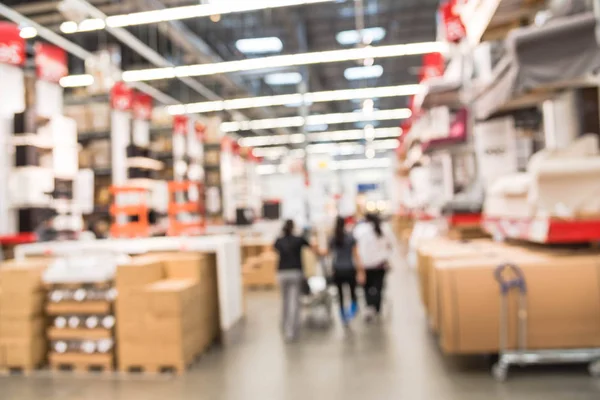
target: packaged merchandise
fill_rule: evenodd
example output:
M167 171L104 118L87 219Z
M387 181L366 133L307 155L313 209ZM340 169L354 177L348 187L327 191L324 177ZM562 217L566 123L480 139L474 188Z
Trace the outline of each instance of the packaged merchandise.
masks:
M499 348L500 313L501 297L498 283L494 277L494 272L498 265L507 262L515 263L524 273L527 289L527 347L531 349L594 348L600 346L600 319L596 317L600 312L600 265L598 256L557 256L546 254L513 253L509 255L448 261L438 265L436 275L439 303L440 344L443 352L453 354L495 353ZM511 293L508 298L508 316L509 348L516 348L517 308L517 294Z

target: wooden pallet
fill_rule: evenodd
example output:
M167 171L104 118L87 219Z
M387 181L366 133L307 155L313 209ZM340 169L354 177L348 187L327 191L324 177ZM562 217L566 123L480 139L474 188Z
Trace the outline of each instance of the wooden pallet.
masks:
M0 376L29 376L38 369L42 367L38 365L36 366L4 366L0 368Z
M46 310L48 315L64 315L68 314L73 315L104 315L111 314L112 308L112 302L104 300L95 300L91 301L84 301L80 302L74 301L64 301L55 303L51 302L46 305Z
M148 364L140 365L130 365L121 367L120 372L125 374L129 374L164 375L183 375L186 371L192 365L182 365L184 364L176 365L168 365Z
M276 289L278 285L274 284L246 284L245 283L244 288L249 291L271 291Z
M100 282L82 282L76 283L78 282L72 283L46 283L45 286L48 290L57 289L67 289L76 290L82 288L86 289L91 288L102 290L106 290L110 289L115 286L113 281L102 281Z
M112 329L98 328L91 329L83 328L63 328L49 327L47 331L47 336L49 340L91 340L108 339L113 338L113 333Z
M54 371L96 373L106 373L114 371L114 355L111 353L104 354L62 353L57 353L53 352L49 354L49 363L50 369Z

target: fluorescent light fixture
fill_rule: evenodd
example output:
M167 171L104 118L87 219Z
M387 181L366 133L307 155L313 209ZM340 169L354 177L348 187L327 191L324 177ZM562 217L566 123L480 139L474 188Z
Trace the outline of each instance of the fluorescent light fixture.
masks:
M275 53L280 52L283 48L283 44L281 40L277 37L264 37L262 38L257 38L241 39L236 41L235 45L237 49L241 52L245 54L258 54Z
M365 121L396 120L410 118L412 114L410 109L404 108L399 109L381 110L375 111L370 115L365 116L361 113L339 113L319 115L313 115L306 118L306 120L301 116L236 122L226 122L221 124L221 131L226 132L234 132L246 130L255 130L300 127L304 125L338 124Z
M105 28L106 24L104 20L100 19L88 19L81 21L78 25L77 32L88 32L92 31L101 30Z
M306 99L306 96L304 100L305 101L300 101L298 102L285 104L284 106L290 108L298 108L304 105L309 106L310 106L314 103L313 102Z
M25 26L20 29L20 37L24 39L30 39L36 37L38 33L36 28L29 26Z
M327 130L329 126L328 124L319 124L315 125L307 125L306 130L309 132L321 132Z
M284 146L279 146L277 147L257 148L253 149L253 155L267 159L277 159L289 153L289 149Z
M348 160L341 160L333 162L332 169L343 170L359 169L380 168L387 168L391 166L391 162L389 158L380 158L378 159L370 159Z
M66 21L61 24L60 27L61 32L65 34L69 34L74 33L78 31L78 25L76 22L72 21Z
M127 71L123 72L123 80L127 82L145 81L181 77L209 76L210 75L267 69L349 61L362 60L368 58L386 58L425 54L435 52L447 53L449 44L441 42L422 42L405 44L326 51L272 56L232 61L192 65L188 66L170 67Z
M386 34L386 30L381 27L374 27L370 28L366 28L361 30L352 30L339 32L336 36L336 39L339 44L344 46L355 45L360 43L369 44L373 43L378 42L384 39Z
M344 70L344 77L348 80L373 79L381 77L383 73L383 67L380 65L371 65L373 66L351 67Z
M363 169L386 168L391 167L391 160L388 158L378 158L368 159L355 159L331 161L327 167L331 170L344 170ZM280 173L287 173L289 170L282 165L278 166L274 165L259 165L257 168L257 173L261 175L268 175Z
M363 130L356 129L356 130L331 131L327 132L311 133L306 136L300 133L285 135L273 135L248 137L239 139L238 143L242 146L247 147L254 147L280 145L295 144L303 143L307 137L310 142L334 142L358 140L362 140L365 135ZM397 138L403 131L399 128L382 128L378 129L374 129L374 138L378 139L391 138Z
M286 85L295 85L299 84L302 80L302 75L297 72L290 72L286 73L273 73L265 76L265 82L269 85L273 86Z
M294 104L300 105L303 101L308 105L321 102L340 101L359 99L365 99L395 97L414 95L420 92L421 88L418 84L405 85L382 87L355 89L348 89L333 91L327 91L307 93L303 96L299 94L243 98L238 99L192 103L185 105L178 105L168 106L167 111L172 115L178 115L188 113L204 113L228 110L237 110L273 106L288 106Z
M365 148L362 144L350 143L341 144L335 143L321 143L317 144L312 144L307 147L307 152L311 154L324 154L331 153L339 155L344 155L361 154L365 152ZM372 150L373 157L376 150L383 151L392 150L397 148L399 143L397 139L387 139L370 144L367 150Z
M277 8L332 2L333 0L255 0L251 1L229 0L231 1L220 0L219 2L208 4L184 6L126 14L110 16L106 18L105 25L109 27L122 27L142 25L163 22L198 18L254 11ZM100 30L106 28L96 25L96 30ZM63 33L75 33L79 30L69 31ZM85 19L82 23L87 23Z
M82 87L91 86L94 82L94 76L87 74L83 74L81 75L72 75L64 77L60 79L60 85L65 88Z

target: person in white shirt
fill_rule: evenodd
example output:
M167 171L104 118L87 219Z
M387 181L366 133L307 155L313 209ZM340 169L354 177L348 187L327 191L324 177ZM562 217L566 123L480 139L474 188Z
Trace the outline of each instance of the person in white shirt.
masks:
M383 230L379 216L375 214L366 214L364 222L358 224L354 231L354 236L356 240L360 267L357 272L357 281L364 286L365 296L367 306L372 309L378 316L381 311L382 292L384 284L385 275L389 267L389 259L392 253L393 247L393 240L388 232ZM367 318L370 319L371 315L367 313Z

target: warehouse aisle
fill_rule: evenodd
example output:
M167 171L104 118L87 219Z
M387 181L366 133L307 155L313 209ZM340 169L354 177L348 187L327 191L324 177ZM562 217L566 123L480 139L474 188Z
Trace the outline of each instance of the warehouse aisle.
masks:
M0 378L0 400L174 400L178 399L235 400L265 399L270 400L328 400L332 399L355 400L373 399L382 400L481 400L509 399L514 400L597 400L600 396L600 380L589 379L584 368L516 371L507 384L496 384L488 375L486 362L483 358L451 360L441 357L434 342L426 331L418 300L415 278L410 271L399 269L392 275L390 285L394 295L391 319L379 326L367 326L357 320L351 334L345 334L339 326L330 331L305 331L300 343L289 346L283 345L278 332L278 296L274 293L251 293L248 302L248 317L243 340L226 351L214 350L182 379L132 379L105 377L65 377Z

